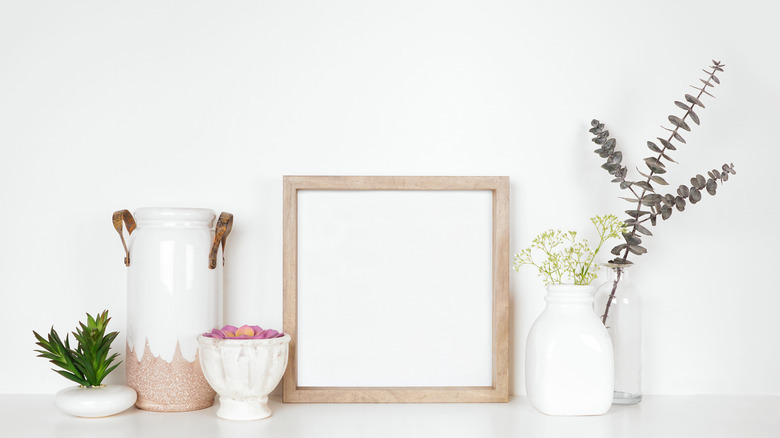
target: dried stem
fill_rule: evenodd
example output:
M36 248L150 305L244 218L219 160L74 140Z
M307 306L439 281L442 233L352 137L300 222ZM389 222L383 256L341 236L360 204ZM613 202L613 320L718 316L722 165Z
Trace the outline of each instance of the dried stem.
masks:
M607 300L605 310L602 316L602 322L606 327L606 320L607 320L612 301L614 299L619 282L622 275L622 268L617 268L617 275L615 281L613 282L613 286L610 294Z

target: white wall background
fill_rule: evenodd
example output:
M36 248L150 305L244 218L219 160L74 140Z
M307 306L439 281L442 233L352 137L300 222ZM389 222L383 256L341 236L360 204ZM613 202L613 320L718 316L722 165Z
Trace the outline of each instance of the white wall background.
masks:
M668 180L676 185L725 162L734 162L738 173L718 193L658 226L633 274L645 296L645 388L647 393L780 394L780 298L776 284L778 206L774 180L780 153L777 137L778 106L777 5L768 2L484 1L114 1L0 1L0 294L0 322L5 340L0 367L0 393L50 393L69 384L34 355L31 330L68 329L87 313L110 308L116 330L125 325L125 273L120 242L108 219L115 209L149 206L198 206L233 212L237 220L227 248L226 320L281 327L282 174L437 175L510 175L512 195L512 252L522 249L539 232L551 226L589 231L588 216L626 208L595 153L587 129L592 117L602 118L623 149L626 162L637 163L648 153L643 144L661 134L660 125L714 57L727 65L716 100L706 99L701 122L677 153ZM544 289L532 272L512 273L513 392L523 394L523 349L528 328L543 306ZM112 381L125 380L121 370Z

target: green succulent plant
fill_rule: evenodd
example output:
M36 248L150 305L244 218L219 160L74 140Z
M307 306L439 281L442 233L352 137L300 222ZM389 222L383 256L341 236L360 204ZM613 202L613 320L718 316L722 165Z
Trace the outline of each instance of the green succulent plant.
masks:
M703 70L707 75L705 79L700 79L702 86L691 86L698 91L698 95L685 94L684 101L674 101L675 105L684 111L683 116L669 115L667 119L672 127L661 126L670 133L665 138L657 137L658 142L647 141L647 147L655 154L644 159L647 171L636 170L643 179L628 180L628 168L622 164L622 152L617 149L615 139L611 138L603 123L596 119L592 120L589 132L594 135L592 141L601 146L593 152L607 160L602 166L613 178L612 182L619 183L620 188L630 192L629 196L620 198L636 205L632 208L624 212L630 217L623 221L630 229L622 235L625 242L614 247L610 252L617 257L608 262L614 265L629 265L633 263L627 259L630 254L640 256L648 251L642 246L643 236L653 235L646 225L648 221L652 226L656 225L659 215L662 220L669 219L675 209L679 212L684 211L688 203L695 204L702 200L702 191L714 196L717 191L718 185L728 181L730 175L736 174L733 164L723 164L720 169L714 169L706 173L708 177L698 174L690 179L690 185L680 185L674 193L663 194L655 187L670 185L661 175L667 173L667 163L677 163L670 156L671 151L676 151L677 145L687 143L680 131L692 131L687 119L699 126L700 118L696 111L706 108L701 99L706 95L714 97L708 90L721 82L716 73L723 72L725 65L713 60L709 70ZM618 274L602 317L602 322L606 323L611 304L615 295L622 271L618 268Z
M33 330L34 335L37 340L36 345L40 346L43 350L34 350L42 357L47 359L62 370L52 370L84 387L98 387L102 385L103 379L119 365L121 361L112 365L119 353L108 355L111 344L117 336L118 332L105 333L109 320L107 309L95 319L87 313L87 323L79 322L79 327L72 333L77 342L76 349L71 348L67 334L64 343L57 332L52 328L46 339Z

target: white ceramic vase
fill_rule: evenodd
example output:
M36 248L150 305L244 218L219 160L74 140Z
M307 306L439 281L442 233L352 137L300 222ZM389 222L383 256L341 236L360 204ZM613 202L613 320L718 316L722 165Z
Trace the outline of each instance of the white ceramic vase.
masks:
M218 339L202 336L198 337L200 349L200 360L205 377L219 395L220 405L216 416L231 420L257 420L269 417L273 413L268 406L268 394L274 389L281 379L287 366L290 336L286 334L281 337L269 339Z
M221 326L222 306L222 258L212 266L211 259L219 237L215 240L215 212L207 209L183 208L140 208L133 214L137 228L128 238L127 283L127 383L138 392L137 406L142 409L157 411L188 411L206 408L213 404L215 393L203 376L197 356L197 336L205 330Z
M105 385L98 387L73 386L61 390L55 395L54 400L56 406L65 413L75 416L91 418L104 417L119 413L133 406L136 400L136 393L132 388L122 385Z
M614 363L612 346L608 332L593 310L593 298L594 288L590 286L562 285L549 285L546 297L547 306L533 325L529 333L526 351L526 387L529 400L536 409L548 415L599 415L607 412L612 402L614 383Z

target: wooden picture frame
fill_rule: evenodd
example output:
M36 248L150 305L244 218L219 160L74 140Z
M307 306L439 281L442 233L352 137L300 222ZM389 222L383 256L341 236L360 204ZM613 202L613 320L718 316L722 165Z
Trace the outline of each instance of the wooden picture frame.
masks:
M283 378L283 402L507 402L509 398L509 225L509 178L504 176L283 176L283 330L291 336L288 368ZM492 386L473 386L347 387L298 386L298 370L297 339L299 323L298 316L298 195L301 190L351 191L491 191L492 197Z

